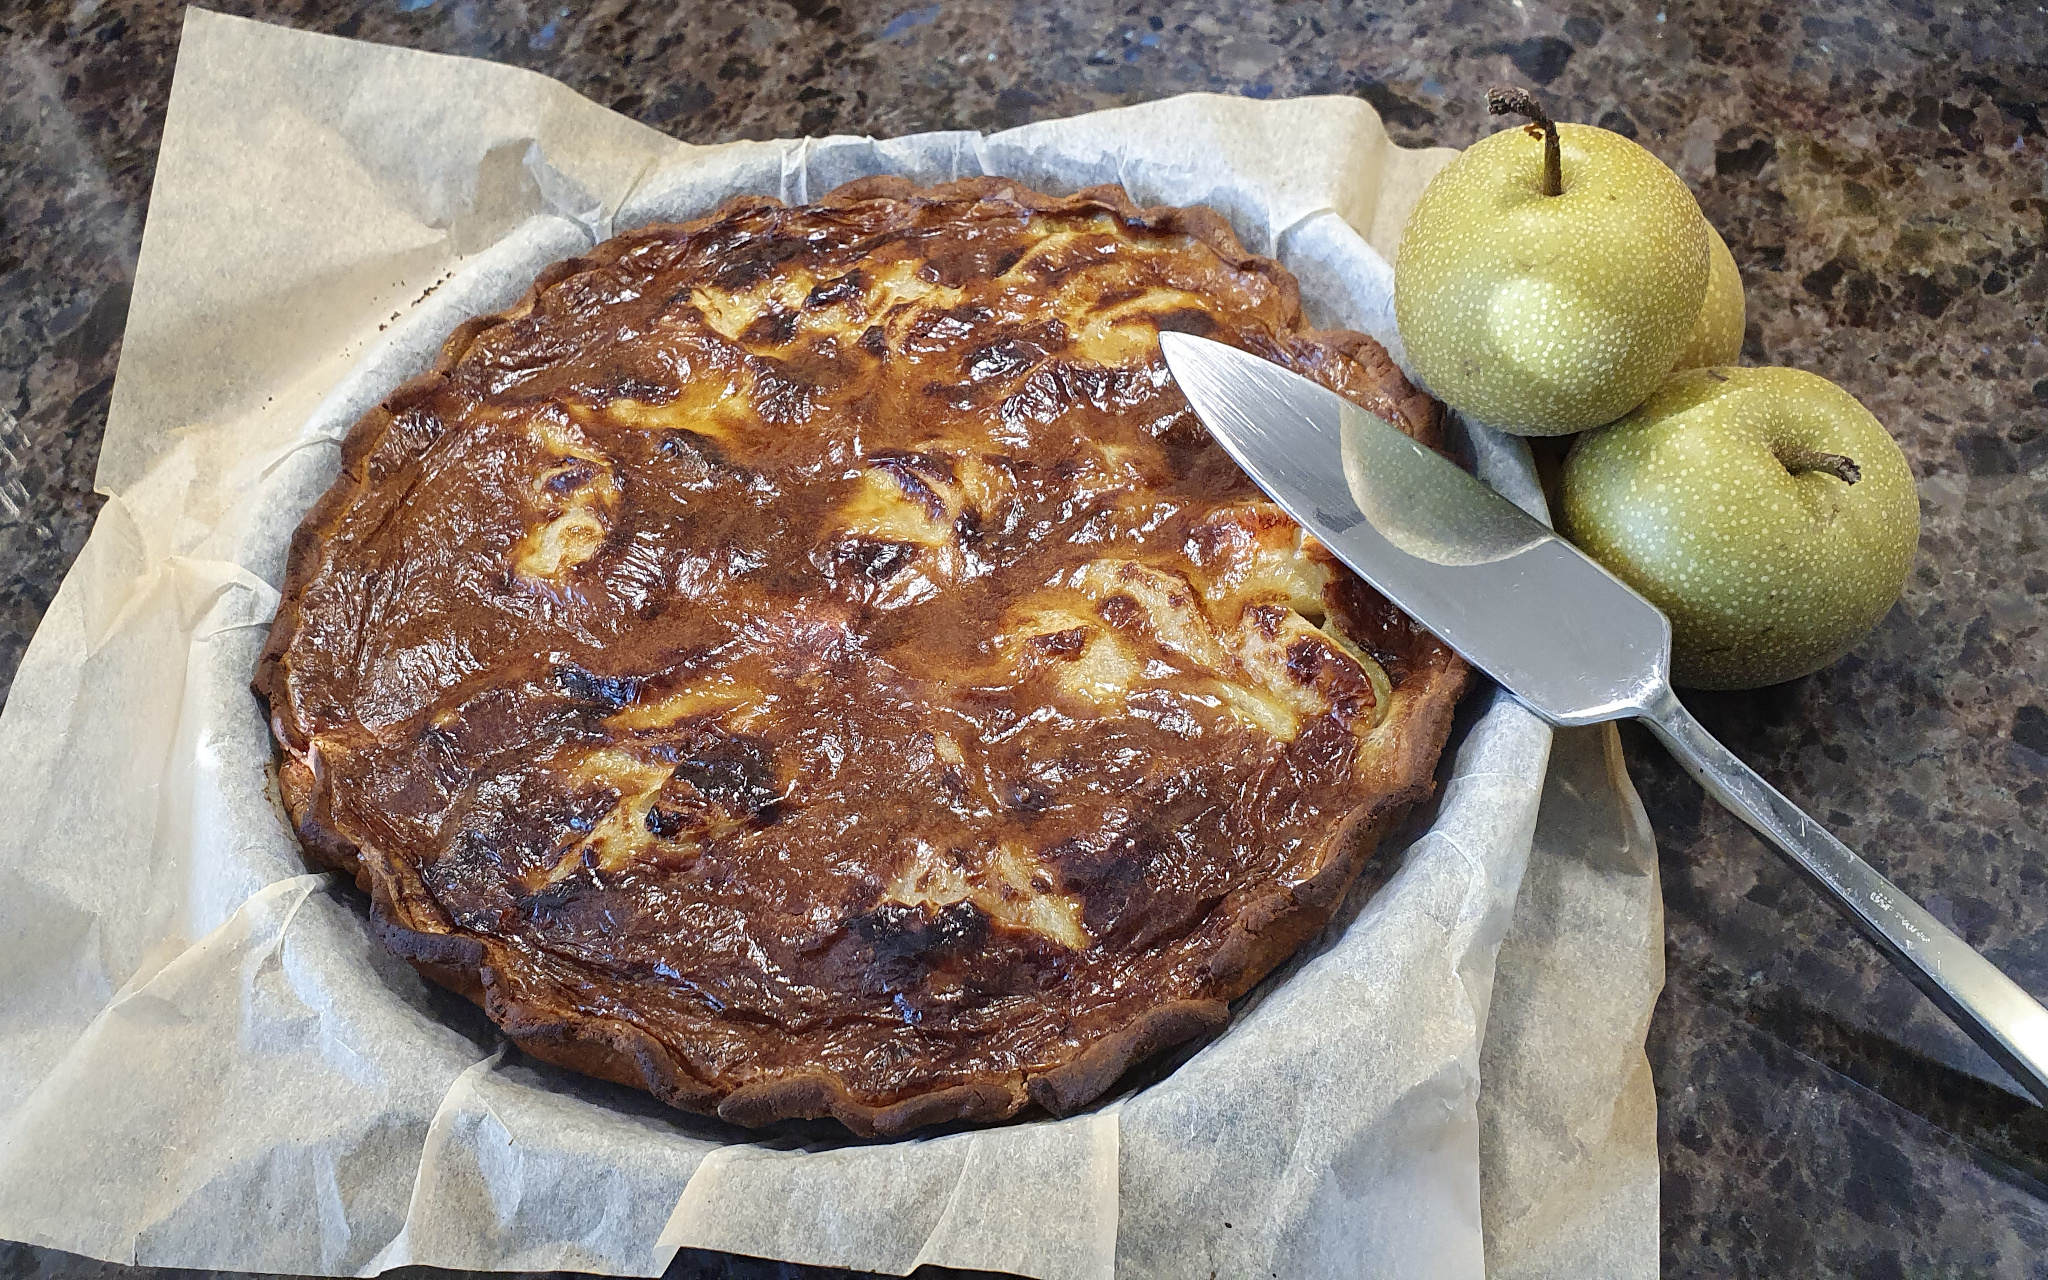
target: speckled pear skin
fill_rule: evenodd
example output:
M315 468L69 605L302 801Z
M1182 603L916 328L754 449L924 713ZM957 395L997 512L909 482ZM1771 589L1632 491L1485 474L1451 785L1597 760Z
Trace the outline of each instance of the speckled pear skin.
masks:
M1542 194L1543 141L1517 126L1475 143L1431 181L1406 225L1396 268L1395 307L1399 329L1416 372L1436 397L1477 419L1523 435L1562 435L1612 422L1654 390L1691 334L1708 284L1709 228L1687 186L1653 154L1623 136L1597 127L1562 124L1559 129L1563 193L1555 197Z
M1691 334L1672 367L1676 370L1731 365L1739 359L1745 332L1745 298L1739 270L1722 237L1709 222L1710 254L1709 276L1704 301Z
M1919 511L1913 476L1902 451L1879 421L1847 392L1816 375L1792 369L1722 367L1677 372L1626 418L1575 440L1563 470L1563 520L1567 537L1665 611L1673 627L1672 679L1679 686L1708 689L1758 688L1807 674L1833 663L1875 625L1895 601L1912 563L1919 533ZM1861 471L1854 485L1819 470L1792 475L1778 457L1792 447L1847 456Z

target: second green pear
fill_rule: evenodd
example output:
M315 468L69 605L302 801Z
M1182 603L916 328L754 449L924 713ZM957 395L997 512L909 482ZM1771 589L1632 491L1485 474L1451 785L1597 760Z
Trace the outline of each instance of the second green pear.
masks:
M1560 195L1544 194L1544 140L1521 127L1504 130L1474 144L1433 179L1410 216L1396 260L1396 321L1413 368L1433 394L1473 418L1524 435L1558 435L1606 424L1630 410L1658 385L1690 337L1703 305L1709 271L1709 228L1686 184L1650 152L1619 134L1592 126L1560 124Z
M1745 299L1739 270L1722 237L1709 222L1710 252L1709 279L1700 313L1689 338L1674 362L1673 370L1733 365L1739 360L1745 332Z

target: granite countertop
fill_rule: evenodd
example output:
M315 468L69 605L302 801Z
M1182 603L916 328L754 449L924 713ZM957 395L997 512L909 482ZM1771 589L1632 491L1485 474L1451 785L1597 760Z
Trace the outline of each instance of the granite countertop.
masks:
M1262 96L1353 93L1375 105L1400 143L1466 145L1488 131L1483 89L1508 78L1541 87L1556 114L1630 133L1684 175L1735 254L1749 295L1745 361L1806 367L1849 388L1900 437L1918 475L1924 528L1917 566L1898 608L1837 668L1776 689L1687 699L1728 744L2034 992L2048 992L2048 442L2048 132L2048 12L2034 4L1844 1L1799 12L1763 0L1635 5L1518 0L1050 3L1045 0L763 0L760 4L439 0L236 3L218 7L304 28L515 63L555 76L591 98L689 141L1010 125L1198 89ZM1984 1080L1990 1065L1735 820L1711 805L1643 734L1628 734L1629 762L1661 838L1669 978L1648 1041L1659 1096L1664 1270L1670 1275L2048 1275L2048 1115ZM28 0L0 17L0 696L99 506L91 488L177 43L182 6L157 0ZM0 1243L0 1275L77 1277L137 1272ZM689 1253L669 1274L709 1278L845 1274Z

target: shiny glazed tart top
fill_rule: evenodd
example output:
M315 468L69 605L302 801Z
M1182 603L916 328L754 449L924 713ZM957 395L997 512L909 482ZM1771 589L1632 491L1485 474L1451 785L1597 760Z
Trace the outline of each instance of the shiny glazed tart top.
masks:
M970 1119L1014 1113L1033 1078L1079 1062L1160 1008L1232 998L1292 948L1257 943L1314 931L1356 866L1338 836L1351 824L1424 787L1463 668L1301 534L1209 440L1164 371L1156 335L1167 327L1217 337L1304 372L1423 436L1436 409L1357 335L1302 333L1293 282L1202 211L1137 211L1114 189L1057 200L984 179L927 192L871 181L803 209L744 199L697 223L632 231L549 273L523 304L451 338L441 372L406 386L352 435L343 476L295 542L285 606L259 679L284 751L283 792L312 849L361 872L400 951L480 998L530 1049L709 1110L749 1086L805 1084L735 1119L832 1112L869 1131L933 1117L886 1108L943 1090ZM1109 1084L1114 1071L1033 1095L1057 1108Z

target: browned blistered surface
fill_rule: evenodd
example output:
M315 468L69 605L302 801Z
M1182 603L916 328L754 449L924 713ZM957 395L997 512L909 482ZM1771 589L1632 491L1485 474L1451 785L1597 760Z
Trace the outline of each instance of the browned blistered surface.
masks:
M451 338L440 372L405 387L352 434L342 477L301 531L260 684L284 750L283 790L310 848L360 873L394 948L480 1000L532 1051L743 1122L830 1112L863 1132L1081 1104L1145 1052L1218 1026L1223 1006L1322 924L1388 815L1423 794L1465 671L1298 532L1210 442L1163 370L1156 334L1169 326L1220 338L1301 370L1427 438L1437 415L1367 338L1303 332L1293 281L1204 211L1138 211L1111 188L1058 200L981 179L925 193L878 180L801 209L745 199L700 222L630 232L547 274L526 301Z

